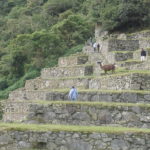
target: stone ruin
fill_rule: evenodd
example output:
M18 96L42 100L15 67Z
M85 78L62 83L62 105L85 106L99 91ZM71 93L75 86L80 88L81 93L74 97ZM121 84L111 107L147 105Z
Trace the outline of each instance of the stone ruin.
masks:
M11 92L8 99L4 103L3 122L18 122L26 124L54 124L86 126L104 126L123 127L150 128L150 63L149 57L150 39L150 31L145 31L128 35L113 35L103 34L96 28L96 40L101 44L101 48L100 52L95 52L91 46L84 46L82 53L79 53L66 57L59 58L58 67L48 68L42 69L41 76L31 80L27 80L24 87ZM135 150L146 150L150 149L150 133L144 134L129 133L126 130L124 134L110 133L96 133L66 132L62 130L61 132L42 132L44 133L24 131L26 132L15 131L1 132L0 139L0 150L14 149L16 150L32 148L54 150ZM104 74L104 72L97 63L97 61L101 61L105 64L112 63L116 64L116 71L113 75L110 71L108 74ZM68 102L68 92L73 84L78 90L79 96L77 102ZM143 62L140 61L140 49L142 48L146 49L148 53L147 61Z

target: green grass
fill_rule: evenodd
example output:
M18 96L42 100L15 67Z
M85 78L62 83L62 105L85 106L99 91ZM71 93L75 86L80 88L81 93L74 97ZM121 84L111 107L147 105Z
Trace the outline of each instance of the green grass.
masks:
M85 64L81 65L76 65L70 66L72 65L68 66L66 66L62 67L64 66L60 67L56 66L57 67L47 68L43 68L45 69L49 69L62 68L70 68L83 67L93 66L93 64Z
M120 106L127 107L139 107L150 108L150 104L140 103L127 103L111 102L91 102L85 101L87 102L79 101L74 101L76 102L68 101L46 101L38 100L34 100L32 101L27 101L27 103L35 104L44 105L60 104L61 105L77 105L96 106L101 108L102 107L116 107ZM26 104L26 101L21 102L23 103L25 102Z
M120 63L132 63L130 62L142 63L140 60L128 59L128 60L117 62Z
M136 35L138 32L139 34L142 33L146 32L144 33L149 32L150 32L150 30L148 29L140 31L139 31L132 33L126 34L129 36Z
M143 94L150 94L150 90L104 90L90 89L78 89L78 92L81 93L86 93L84 92L89 93L111 93L109 94L114 93L121 93L119 94L124 93L128 93ZM41 91L49 92L47 91L51 92L55 92L68 93L70 89L68 88L64 89L66 88L62 89L53 89L39 90L34 91L36 90L29 90L32 92L43 92Z
M3 131L27 131L42 132L46 132L50 131L57 132L63 131L68 132L82 132L91 133L95 132L100 133L109 133L113 134L124 133L145 133L150 134L150 129L132 128L120 127L102 126L83 126L65 125L54 125L48 124L44 125L28 124L8 123L0 123L0 130Z
M144 74L150 75L150 71L148 70L126 70L125 68L121 67L117 69L116 68L115 73L107 74L103 73L99 76L92 75L90 76L75 76L67 77L53 78L43 78L46 80L67 80L71 79L69 80L74 79L100 79L106 77L121 76L133 74L133 73Z
M110 52L117 53L123 53L121 54L133 53L135 51L112 51Z

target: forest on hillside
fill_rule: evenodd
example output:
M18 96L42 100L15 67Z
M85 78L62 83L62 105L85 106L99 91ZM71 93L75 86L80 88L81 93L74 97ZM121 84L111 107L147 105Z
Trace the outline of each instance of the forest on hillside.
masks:
M100 23L103 29L110 32L121 31L125 31L148 28L150 25L150 0L0 0L0 99L7 98L8 94L10 91L23 86L25 80L33 78L39 75L41 68L47 67L51 67L57 64L57 61L60 56L68 55L82 50L83 45L86 40L94 36L94 27L96 23Z

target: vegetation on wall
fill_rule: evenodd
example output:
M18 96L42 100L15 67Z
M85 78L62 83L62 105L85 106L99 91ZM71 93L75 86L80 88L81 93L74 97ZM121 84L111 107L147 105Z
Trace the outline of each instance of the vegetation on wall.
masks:
M110 31L125 29L124 30L135 27L147 27L150 23L150 0L78 0L10 0L1 0L0 3L0 69L0 98L7 98L9 91L10 91L23 86L26 79L34 78L39 75L41 68L46 67L50 67L56 65L59 57L64 55L68 55L82 50L83 44L89 37L94 36L94 25L98 23L102 24L103 29Z

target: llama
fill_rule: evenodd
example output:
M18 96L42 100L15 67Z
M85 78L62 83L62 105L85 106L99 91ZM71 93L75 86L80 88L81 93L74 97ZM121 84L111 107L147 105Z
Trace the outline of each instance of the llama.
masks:
M113 74L115 70L115 64L102 65L102 63L101 62L97 62L99 65L100 63L100 68L105 71L105 75L107 72L107 71L111 71L111 69Z

